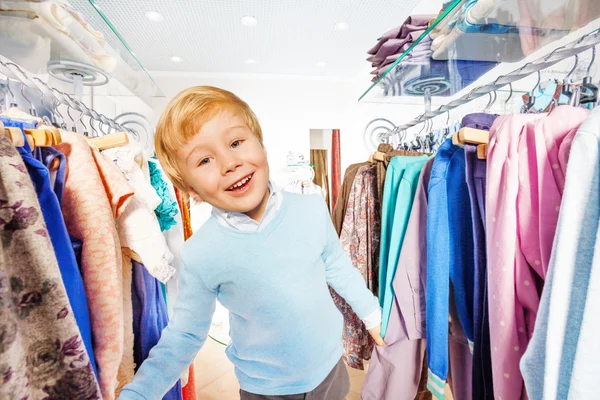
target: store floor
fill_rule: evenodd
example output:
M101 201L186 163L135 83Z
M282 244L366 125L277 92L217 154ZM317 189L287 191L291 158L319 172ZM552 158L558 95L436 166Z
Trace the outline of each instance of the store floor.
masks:
M239 400L239 386L235 376L233 366L227 358L225 354L225 346L209 339L203 347L195 361L195 368L197 400ZM360 371L352 368L348 368L351 384L351 391L346 400L360 400L360 392L366 376L366 371ZM453 400L452 395L447 385L446 387L445 400Z
M225 346L209 339L203 347L196 359L195 364L196 388L197 400L239 400L239 385L235 376L233 366L227 358L225 354ZM366 371L359 371L354 369L348 368L351 382L351 392L346 400L360 400L360 391L366 375Z

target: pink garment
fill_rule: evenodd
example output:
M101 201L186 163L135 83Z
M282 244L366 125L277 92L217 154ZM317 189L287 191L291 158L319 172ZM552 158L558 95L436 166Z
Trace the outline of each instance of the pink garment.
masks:
M122 257L115 220L124 209L133 192L122 175L115 166L111 166L96 149L92 149L84 137L70 132L62 132L63 143L55 147L67 157L68 167L62 207L64 217L69 233L83 242L81 269L87 296L92 328L94 353L96 358L99 381L103 399L114 399L117 385L117 374L123 353L123 340Z
M526 139L519 142L519 167L520 183L518 200L518 227L521 240L520 247L526 261L543 281L545 280L556 229L565 180L565 176L570 146L579 127L590 112L586 109L567 106L559 106L546 117L536 121L534 129L528 129Z
M561 200L568 153L574 132L588 114L587 110L562 105L548 115L538 114L502 116L496 119L491 129L488 156L486 210L489 310L494 392L497 400L527 399L519 367L519 363L532 335L540 297L551 251Z

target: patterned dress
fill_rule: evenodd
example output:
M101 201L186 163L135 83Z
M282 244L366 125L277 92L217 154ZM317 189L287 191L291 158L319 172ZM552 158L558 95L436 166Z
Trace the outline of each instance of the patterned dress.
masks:
M343 247L349 256L353 264L361 273L371 292L376 283L379 250L380 230L379 202L377 198L376 169L375 165L365 165L359 169L354 180L349 198L340 238ZM363 360L370 360L374 344L363 323L341 296L331 289L334 302L344 317L344 325L343 338L344 352L343 356L347 365L360 370L364 369Z
M0 253L0 399L81 399L90 400L101 399L100 391L69 302L58 265L33 185L22 159L9 139L0 136L0 234L2 245Z
M92 149L84 137L75 133L62 132L62 143L55 147L66 156L69 167L63 197L62 211L67 228L71 235L80 239L83 243L81 267L90 313L94 343L94 352L98 369L98 378L104 400L115 399L115 391L118 385L118 371L123 357L124 349L123 279L121 246L115 222L127 207L133 192L120 172L96 150Z

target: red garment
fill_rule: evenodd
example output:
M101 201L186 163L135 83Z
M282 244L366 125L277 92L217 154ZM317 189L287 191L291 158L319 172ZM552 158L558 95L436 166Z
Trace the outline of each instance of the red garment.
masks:
M182 218L184 233L184 240L188 239L192 236L193 232L191 227L191 223L189 203L184 199L181 191L174 187L176 195ZM183 387L182 394L184 400L196 400L196 393L194 369L194 365L192 364L189 369L189 376L187 385Z
M341 170L340 137L340 129L332 129L332 142L331 165L331 210L334 210L335 208L341 187L342 180L341 175Z

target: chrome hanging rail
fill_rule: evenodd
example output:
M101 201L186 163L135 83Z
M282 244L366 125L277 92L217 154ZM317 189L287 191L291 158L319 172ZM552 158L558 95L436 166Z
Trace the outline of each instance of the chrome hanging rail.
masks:
M561 61L576 55L589 49L600 43L600 28L582 36L577 40L566 45L557 48L549 54L534 61L530 62L515 70L505 75L499 76L494 82L484 85L476 87L467 94L446 104L441 106L435 110L423 113L414 119L402 125L396 126L380 136L383 138L388 138L437 116L450 111L473 100L495 91L503 87L549 67ZM368 127L372 121L366 126Z
M20 81L24 85L38 90L41 94L53 97L57 102L82 113L81 117L87 116L116 131L123 131L135 134L133 130L125 127L118 123L113 119L107 117L88 107L81 101L75 99L70 95L50 86L37 77L30 78L24 70L16 64L11 62L5 62L0 58L0 65L12 73L16 80ZM9 76L5 74L8 80L10 80Z

